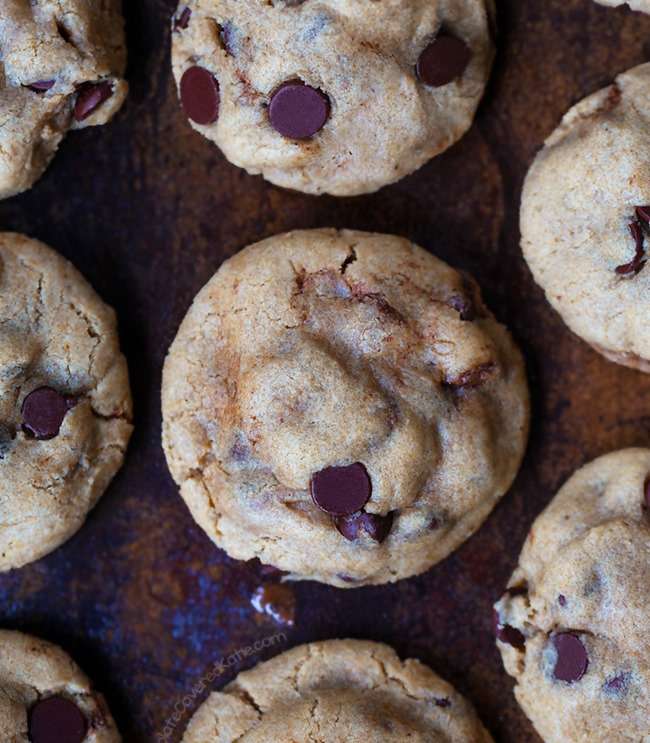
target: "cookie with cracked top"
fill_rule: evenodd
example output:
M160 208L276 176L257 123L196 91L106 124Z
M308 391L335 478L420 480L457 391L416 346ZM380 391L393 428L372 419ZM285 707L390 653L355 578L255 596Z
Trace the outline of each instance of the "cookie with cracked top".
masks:
M313 579L343 587L391 582L426 570L470 537L513 481L522 457L528 428L528 396L522 357L507 332L484 307L475 283L422 249L399 237L348 231L314 230L283 234L249 247L224 264L197 297L180 329L166 360L163 383L163 440L169 467L195 519L216 543L237 559L259 558L299 579Z
M120 352L114 313L97 295L81 275L63 257L41 243L18 234L0 232L0 571L25 565L52 551L77 531L121 465L131 432L131 403L125 358Z
M29 189L42 174L54 156L63 137L68 130L106 123L121 106L127 94L128 86L122 78L127 60L120 0L42 0L36 3L25 0L3 0L0 16L0 104L0 200Z
M495 607L496 633L506 669L516 679L516 697L546 743L638 743L650 738L650 666L648 659L650 564L650 449L621 450L596 459L573 474L533 525L506 593Z
M20 743L120 743L121 739L103 696L93 689L90 681L69 656L60 648L35 637L15 631L0 630L0 727L3 742Z
M571 109L537 156L526 178L521 205L522 249L535 279L545 291L547 299L573 331L612 361L648 372L650 368L650 338L647 329L650 318L650 267L648 261L650 236L650 64L644 64L621 74L613 85L586 98Z
M492 743L492 739L481 723L469 702L426 666L415 660L401 661L390 647L379 643L347 639L312 643L295 648L240 674L222 691L211 694L195 713L182 739L183 743L266 743L270 741L292 741L299 743L318 741L357 743L380 741L390 743Z
M341 196L372 192L409 174L455 143L469 129L486 84L493 58L490 25L494 8L492 0L384 0L375 3L356 0L247 0L182 0L172 20L172 61L182 109L194 128L218 145L231 162L278 185L314 194L328 193Z

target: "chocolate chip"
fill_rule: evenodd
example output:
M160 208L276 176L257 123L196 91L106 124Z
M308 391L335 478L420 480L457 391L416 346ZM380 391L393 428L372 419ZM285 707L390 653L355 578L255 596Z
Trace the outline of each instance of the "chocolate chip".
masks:
M643 206L637 206L635 209L638 219L647 224L650 223L650 205L645 205Z
M422 82L431 87L441 87L451 82L462 75L470 61L471 51L465 42L452 35L446 34L440 34L429 43L420 56L416 66L417 75Z
M295 609L296 603L294 591L290 587L280 584L272 584L263 584L257 588L251 599L251 604L258 612L272 617L277 622L289 626L293 626L295 619Z
M330 108L329 100L323 92L300 81L296 80L286 83L276 90L272 96L269 106L269 118L272 125L279 133L288 138L303 139L311 137L323 128L329 116Z
M27 87L32 90L36 92L42 92L50 90L56 83L56 80L48 80L44 81L38 81L28 84Z
M21 411L25 429L36 438L45 439L57 436L67 412L75 405L75 401L62 395L51 387L41 387L30 393L24 400Z
M192 13L191 9L189 7L185 7L182 12L174 17L173 31L178 31L185 30L188 26Z
M450 298L449 303L460 315L460 319L463 321L472 321L476 319L477 315L476 311L470 300L459 295L455 295Z
M558 603L559 603L561 607L566 607L567 603L566 597L564 595L560 594L558 597Z
M517 649L524 649L526 639L522 632L510 625L501 623L498 611L494 610L493 619L494 634L498 640Z
M337 574L337 577L342 581L346 583L352 584L360 582L359 581L359 579L353 577L348 575L342 574Z
M180 97L182 106L189 118L199 125L206 125L216 122L219 114L220 100L220 90L218 81L211 72L200 66L194 66L185 71L181 79L180 86Z
M367 503L371 496L372 487L370 478L364 465L359 462L348 466L336 467L329 467L313 474L311 482L311 494L314 501L320 509L336 517L350 516L361 510Z
M221 29L219 34L222 45L227 54L231 56L235 56L234 35L232 23L226 22Z
M557 653L557 658L555 667L553 672L554 678L571 683L579 681L584 675L587 669L588 663L588 658L586 649L580 639L574 635L567 633L563 633L553 636L553 644Z
M361 511L348 517L336 519L336 526L339 532L347 539L351 541L357 540L364 531L371 538L379 543L383 542L391 531L394 515L393 511L384 516Z
M630 263L618 266L615 270L616 274L620 275L631 274L636 274L642 269L645 264L644 237L642 226L640 222L636 221L631 223L629 227L632 237L635 243L635 255Z
M450 700L446 698L435 698L434 700L436 706L442 708L446 708L450 706L451 704Z
M81 743L85 737L87 728L86 721L81 711L73 702L60 696L53 696L38 702L31 711L29 718L29 734L31 743Z
M646 480L644 486L645 506L650 512L650 475Z
M623 672L615 677L607 680L603 686L603 691L608 694L617 695L627 687L629 681L627 674Z
M92 114L99 106L113 95L113 84L108 81L98 82L86 82L77 87L77 96L74 108L74 114L75 118L78 122L82 122Z

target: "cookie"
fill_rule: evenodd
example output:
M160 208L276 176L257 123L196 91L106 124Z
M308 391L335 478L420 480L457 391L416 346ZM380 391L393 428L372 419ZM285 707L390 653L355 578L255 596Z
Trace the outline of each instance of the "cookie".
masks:
M489 743L493 740L482 725L470 704L447 683L418 661L410 659L402 662L391 648L379 643L355 640L331 640L298 647L241 674L222 691L211 694L194 715L182 739L183 743L266 743L270 741L293 741L297 743L364 743L368 741L428 743Z
M496 606L497 638L507 671L517 680L516 697L546 743L644 743L650 739L650 661L648 657L648 631L650 624L650 449L627 449L601 457L574 473L533 525L506 593Z
M485 0L384 0L375 3L356 0L248 0L183 0L173 19L172 58L181 104L193 127L218 145L231 162L278 185L314 194L328 193L341 196L372 192L409 174L456 142L469 128L485 87L494 55Z
M613 85L583 100L567 113L559 127L546 142L527 175L522 198L521 225L523 252L536 280L543 288L549 301L571 329L610 360L650 372L650 336L647 332L650 315L650 267L646 266L650 235L650 131L650 64L644 64L619 76Z
M196 298L169 352L163 378L163 439L169 467L194 517L216 544L238 559L258 558L300 579L313 579L343 587L391 582L423 571L446 556L476 530L512 482L521 461L528 427L528 396L522 359L508 333L484 307L475 283L404 238L349 231L315 230L286 233L249 247L224 264Z
M68 655L58 647L42 640L16 631L0 630L0 729L5 743L93 743L119 743L121 739L102 695L93 690L91 682Z
M650 13L650 0L596 0L597 3L607 6L613 6L628 5L630 9Z
M120 352L114 312L104 304L80 274L58 254L41 243L16 234L0 233L0 571L21 566L50 552L76 533L120 466L131 431L131 404L126 363Z
M127 93L127 84L122 78L127 60L119 0L42 0L36 3L25 0L3 0L0 22L0 200L29 189L47 168L67 130L106 123L122 105Z

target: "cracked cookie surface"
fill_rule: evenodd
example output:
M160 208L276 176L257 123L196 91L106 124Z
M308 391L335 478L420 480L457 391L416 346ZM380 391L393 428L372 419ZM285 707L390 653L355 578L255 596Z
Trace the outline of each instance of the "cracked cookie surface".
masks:
M195 299L170 350L163 377L163 441L169 466L193 515L214 542L237 559L258 558L300 579L313 579L343 587L391 582L423 571L446 556L477 529L514 479L524 450L528 424L528 396L522 357L507 332L483 306L477 284L415 245L398 237L349 231L315 230L283 234L249 247L225 263Z
M546 743L645 743L650 740L650 667L648 651L650 567L650 449L628 449L606 455L576 471L534 523L504 597L496 604L497 635L506 670L517 680L516 697Z
M19 193L31 187L47 168L67 130L106 123L122 105L129 88L123 79L126 57L120 0L41 0L36 3L25 0L3 0L0 16L0 199Z
M453 144L469 129L486 84L493 57L489 13L493 8L482 0L306 0L302 3L289 0L191 0L180 4L173 22L172 45L173 68L183 106L195 129L217 144L231 162L278 185L314 194L327 193L343 196L371 192L404 177Z
M646 265L650 236L650 64L644 64L619 76L613 85L583 100L570 110L537 157L527 176L522 197L521 217L522 249L535 279L543 288L548 300L571 329L607 357L618 363L650 371L650 337L646 331L650 315L650 267Z
M35 743L58 740L74 743L118 743L121 739L102 695L93 690L90 681L69 656L60 648L42 640L16 631L0 630L0 727L3 743Z
M194 715L183 738L183 743L265 743L269 741L294 741L298 743L365 743L369 741L428 743L491 743L492 739L482 725L470 704L448 684L427 667L415 660L401 661L392 649L383 644L356 640L331 640L298 647L241 674L221 692L212 693Z
M81 275L61 256L41 243L17 234L0 233L0 570L7 570L34 561L56 548L77 531L121 465L131 430L131 403L125 358L120 353L114 312L104 304Z

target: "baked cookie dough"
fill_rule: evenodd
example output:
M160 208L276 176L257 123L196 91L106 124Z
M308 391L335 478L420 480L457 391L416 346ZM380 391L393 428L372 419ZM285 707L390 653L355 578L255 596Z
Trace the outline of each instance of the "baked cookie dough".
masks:
M571 329L608 358L624 365L650 371L650 267L646 265L650 236L650 71L650 64L644 64L619 76L613 85L585 99L569 111L537 157L527 176L522 197L521 224L523 252L536 280L543 288L549 301Z
M644 11L642 12L650 13L650 0L596 0L597 3L607 6L613 6L628 5L633 10Z
M121 739L103 697L92 689L91 682L66 653L56 646L37 638L14 631L0 630L0 727L3 743L92 743L118 743Z
M28 189L43 173L68 130L106 123L120 107L127 93L127 83L122 79L126 58L120 0L2 0L0 19L0 200Z
M528 424L528 396L522 357L508 334L483 305L476 283L405 239L353 231L315 230L286 233L249 247L224 264L196 298L169 352L163 378L163 438L168 464L193 515L214 542L237 559L259 558L299 579L312 579L343 587L391 582L423 571L445 557L477 529L514 479L524 450Z
M650 620L650 449L627 449L601 457L575 473L533 525L506 593L496 607L497 637L507 671L517 680L516 697L546 743L645 743L650 740L650 659L648 655L648 635Z
M126 363L119 349L115 317L80 274L56 252L38 242L17 234L0 233L0 570L8 570L36 560L59 546L78 530L120 466L131 431L131 404Z
M267 743L271 741L292 741L296 743L364 743L370 741L428 743L491 743L492 739L482 725L470 704L447 683L418 661L410 659L402 662L391 648L379 643L354 640L331 640L298 647L241 674L221 692L212 693L194 715L182 739L183 743Z
M182 0L173 20L172 59L182 107L196 130L217 144L231 162L280 186L315 194L326 193L342 196L372 192L407 175L456 142L470 126L486 84L493 57L486 0L384 0L375 3L356 0Z

